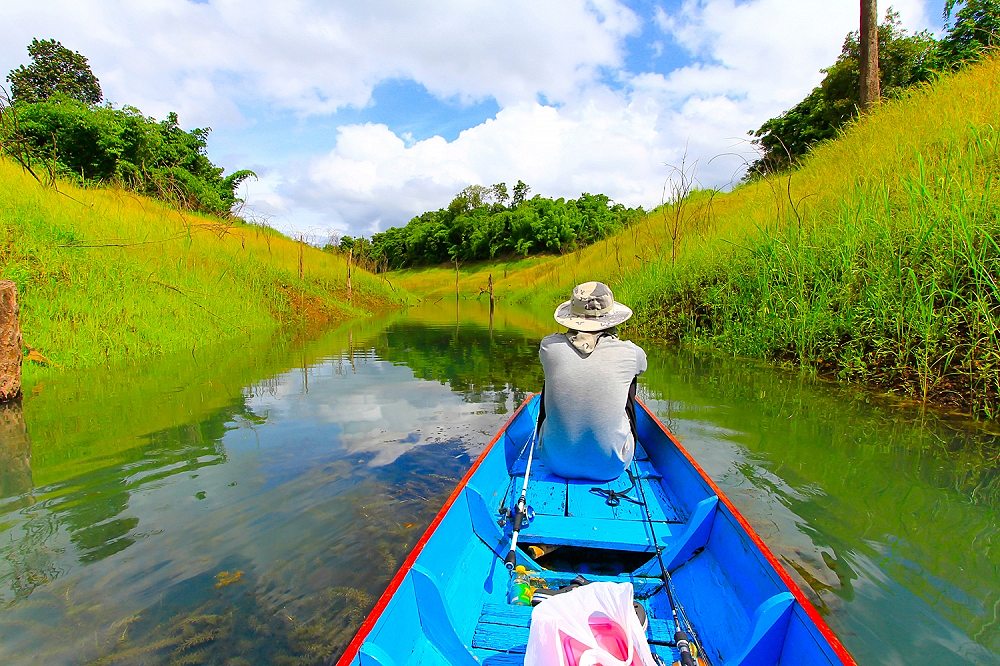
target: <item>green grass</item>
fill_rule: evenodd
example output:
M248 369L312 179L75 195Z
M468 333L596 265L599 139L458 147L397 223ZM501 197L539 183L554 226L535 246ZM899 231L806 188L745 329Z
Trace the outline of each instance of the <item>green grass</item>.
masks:
M403 299L403 294L381 279L355 269L350 300L346 288L347 267L344 259L292 240L268 228L181 212L164 204L118 189L82 189L59 183L58 190L41 185L9 160L0 160L0 279L13 280L18 288L24 344L51 361L47 366L28 361L23 368L26 383L55 369L86 367L199 347L224 340L240 340L249 334L358 316Z

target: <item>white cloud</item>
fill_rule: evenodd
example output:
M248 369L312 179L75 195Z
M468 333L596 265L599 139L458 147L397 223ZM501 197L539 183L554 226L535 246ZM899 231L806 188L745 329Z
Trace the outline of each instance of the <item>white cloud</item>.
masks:
M8 70L27 59L24 48L32 37L53 37L88 56L109 100L135 105L158 118L175 109L185 127L213 126L224 151L235 160L228 168L254 167L262 180L247 184L248 205L281 229L365 233L406 222L414 214L444 206L464 186L522 179L538 194L574 197L583 191L602 192L625 204L650 206L659 203L667 164L678 164L685 150L703 185L727 185L743 161L739 156L714 157L733 151L751 157L745 133L800 100L821 78L819 70L837 57L845 34L857 25L857 4L819 0L691 0L644 18L615 0L566 0L561 2L444 0L427 4L385 0L355 2L215 0L207 4L178 1L51 0L0 6L6 37L0 44L0 69ZM330 127L329 113L346 106L365 109L377 84L391 78L416 81L437 98L467 102L494 99L500 112L450 141L437 136L420 140L376 122ZM680 51L691 64L669 71L623 69L629 40L641 34L656 54ZM898 0L892 4L911 31L930 26L925 0Z
M587 83L597 68L617 66L623 57L621 39L638 25L629 9L608 0L590 6L582 1L564 2L443 0L432 3L379 0L360 2L214 0L206 4L173 0L107 1L50 0L35 7L11 6L0 9L5 28L4 46L0 46L0 62L15 64L26 60L24 47L32 37L53 37L88 56L110 100L130 103L157 115L177 109L197 123L219 119L202 117L206 110L215 109L221 98L235 100L252 113L252 105L265 103L307 114L329 113L347 105L362 107L369 101L374 85L387 78L413 78L436 95L471 100L493 97L506 105L541 94L557 102L572 96L578 87Z

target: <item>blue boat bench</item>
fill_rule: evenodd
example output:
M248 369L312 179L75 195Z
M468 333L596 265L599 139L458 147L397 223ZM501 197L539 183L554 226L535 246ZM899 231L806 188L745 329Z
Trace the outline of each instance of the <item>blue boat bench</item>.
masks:
M524 544L539 541L552 545L567 545L599 548L613 546L616 550L653 552L654 548L644 506L629 499L642 500L638 487L628 490L632 480L626 474L607 482L569 480L552 474L537 458L532 465L529 502L536 517L521 533L520 539ZM662 546L668 543L675 525L686 522L686 518L664 494L659 484L651 484L647 481L642 488L648 502L656 536ZM519 461L512 472L513 477L507 506L513 506L523 481L524 463ZM659 476L647 460L637 460L638 482ZM609 506L606 495L594 492L594 488L625 493L616 506Z

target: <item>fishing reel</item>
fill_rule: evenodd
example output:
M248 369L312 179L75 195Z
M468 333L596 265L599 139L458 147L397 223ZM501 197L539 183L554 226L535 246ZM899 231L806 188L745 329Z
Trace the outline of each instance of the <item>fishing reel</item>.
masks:
M500 527L505 527L508 522L513 522L516 515L516 508L509 508L505 506L501 506L498 510L499 517L497 522ZM526 506L524 516L522 517L521 526L522 529L528 527L535 516L534 508L531 505Z

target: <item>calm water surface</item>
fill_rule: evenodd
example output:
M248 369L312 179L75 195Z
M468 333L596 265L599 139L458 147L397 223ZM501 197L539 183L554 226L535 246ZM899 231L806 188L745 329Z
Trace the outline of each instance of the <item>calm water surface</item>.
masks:
M491 329L481 306L465 302L353 324L309 341L252 340L239 349L201 351L134 370L61 376L30 388L21 409L0 409L0 664L319 663L340 651L454 485L512 410L542 383L536 344L556 324L521 312L499 312ZM753 523L862 664L1000 664L1000 593L998 437L978 428L943 422L908 408L873 403L865 394L740 361L646 346L651 359L642 394Z

